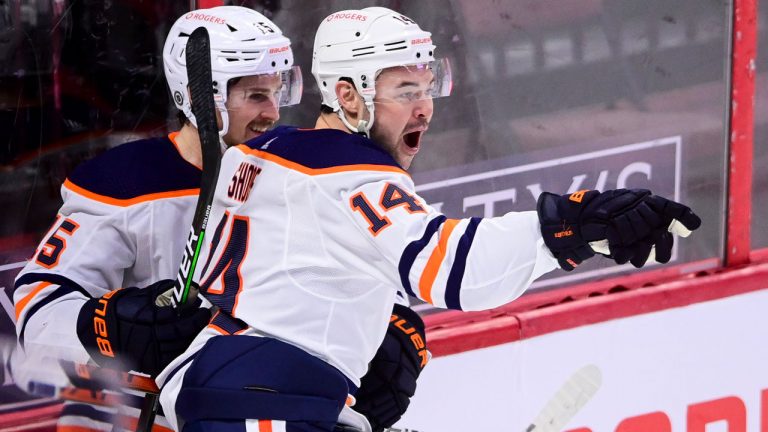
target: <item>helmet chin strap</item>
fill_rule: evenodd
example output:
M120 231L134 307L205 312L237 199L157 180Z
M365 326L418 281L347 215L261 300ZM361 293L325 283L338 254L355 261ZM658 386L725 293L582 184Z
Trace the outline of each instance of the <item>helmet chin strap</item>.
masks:
M222 153L228 148L228 145L225 143L224 138L228 131L229 125L229 118L227 110L224 103L219 101L216 101L215 105L221 116L223 125L222 129L218 131L220 145Z
M346 117L344 111L337 102L338 110L337 108L336 112L342 122L351 132L355 133L359 133L364 135L370 139L370 131L374 122L374 106L372 101L365 101L365 104L369 112L370 116L370 120L359 120L357 126L352 126Z
M215 105L221 116L222 120L223 127L218 131L219 141L222 153L229 147L224 140L224 136L227 134L229 125L229 117L224 103L219 101L215 101ZM185 110L185 114L192 125L196 128L198 128L197 120L190 108L188 113Z

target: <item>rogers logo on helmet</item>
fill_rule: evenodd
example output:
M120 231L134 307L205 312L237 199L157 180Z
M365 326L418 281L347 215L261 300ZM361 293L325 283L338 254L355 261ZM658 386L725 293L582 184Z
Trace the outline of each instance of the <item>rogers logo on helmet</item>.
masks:
M413 39L411 42L412 45L420 44L431 43L432 42L431 38L421 38L417 39Z
M285 47L275 48L270 48L269 53L270 54L275 54L287 51L289 50L289 46L283 46Z
M217 24L225 24L227 21L221 18L206 14L193 12L191 12L185 15L185 19L190 20L196 20L210 22Z
M326 23L335 20L344 19L360 21L366 21L368 17L364 15L353 13L336 13L326 18Z

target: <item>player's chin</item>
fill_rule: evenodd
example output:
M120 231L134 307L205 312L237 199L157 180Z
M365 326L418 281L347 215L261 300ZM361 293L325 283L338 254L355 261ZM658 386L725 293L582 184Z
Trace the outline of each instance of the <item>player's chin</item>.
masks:
M418 148L412 148L402 143L398 146L397 161L400 166L405 169L409 168L415 156L418 152Z

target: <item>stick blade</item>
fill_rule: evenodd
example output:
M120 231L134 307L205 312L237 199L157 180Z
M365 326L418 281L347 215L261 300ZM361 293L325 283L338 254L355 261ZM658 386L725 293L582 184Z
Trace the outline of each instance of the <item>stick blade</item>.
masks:
M545 406L531 425L526 428L525 432L560 432L576 414L595 394L602 384L602 375L600 369L594 365L587 365L575 372L561 387L553 397Z

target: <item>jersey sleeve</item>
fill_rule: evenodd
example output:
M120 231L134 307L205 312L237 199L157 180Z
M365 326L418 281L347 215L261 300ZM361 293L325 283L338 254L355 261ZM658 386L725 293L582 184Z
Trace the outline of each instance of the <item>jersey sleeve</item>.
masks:
M557 263L545 245L541 236L536 212L516 212L493 218L450 219L430 206L413 191L412 182L396 178L363 184L348 195L349 210L362 235L367 236L397 274L404 291L437 307L461 310L482 310L500 306L513 300L522 294L535 279L557 267Z
M128 231L129 215L124 208L103 205L64 191L64 203L57 218L29 261L16 278L14 296L17 336L22 347L29 352L35 351L75 361L85 361L89 357L77 338L76 323L80 308L89 298L102 295L111 290L122 287L124 270L133 265L135 254L135 241Z

